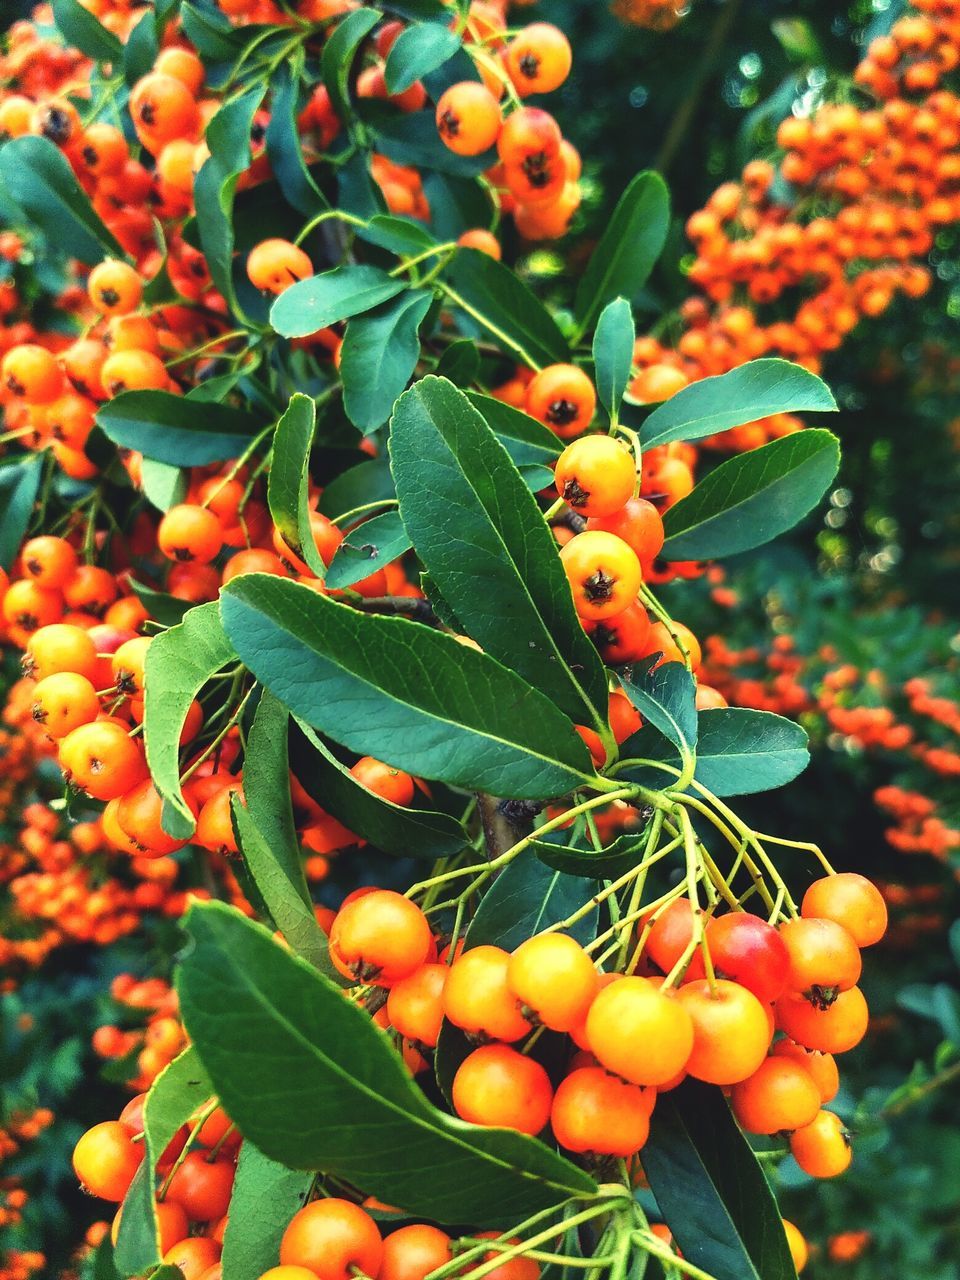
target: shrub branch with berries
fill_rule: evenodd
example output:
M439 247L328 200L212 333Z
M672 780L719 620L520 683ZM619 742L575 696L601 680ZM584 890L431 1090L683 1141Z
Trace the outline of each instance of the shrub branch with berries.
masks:
M668 237L669 199L661 178L644 172L629 185L569 293L549 308L501 256L502 231L533 241L562 237L579 205L580 159L549 112L524 100L560 87L573 58L564 34L546 22L510 27L500 3L168 3L144 10L102 0L55 0L53 16L69 49L19 23L12 42L47 48L45 82L0 101L0 184L18 236L55 261L77 321L68 335L27 328L3 344L1 505L5 636L22 651L32 713L68 780L63 809L86 828L79 852L108 849L176 911L186 898L143 868L199 858L208 876L184 916L178 1016L165 1005L138 1063L144 1093L79 1139L73 1167L89 1193L120 1208L100 1254L118 1275L240 1280L534 1280L546 1267L622 1280L657 1260L667 1275L720 1280L781 1280L805 1264L805 1240L781 1215L746 1134L772 1138L814 1177L836 1177L851 1161L849 1136L828 1106L839 1088L834 1056L855 1047L868 1028L859 954L884 934L887 908L870 881L835 869L818 847L753 830L731 801L791 782L808 759L803 729L773 713L734 707L699 677L700 645L649 585L769 542L814 509L838 471L837 438L787 416L836 408L814 371L778 358L702 360L707 321L694 318L680 367L635 332L633 307ZM695 223L701 275L718 301L740 268L720 227L749 214L738 197ZM378 886L357 883L336 912L315 905L310 888L366 848L379 856ZM773 438L694 480L697 443L763 420ZM791 888L777 866L785 848L807 856L807 881ZM798 128L784 138L797 182L812 140ZM780 341L747 352L787 351L815 364L811 346ZM727 338L754 332L749 314L726 315ZM754 174L763 205L772 174Z

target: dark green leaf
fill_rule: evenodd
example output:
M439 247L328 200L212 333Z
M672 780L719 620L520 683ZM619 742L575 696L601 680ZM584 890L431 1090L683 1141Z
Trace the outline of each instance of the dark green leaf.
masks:
M44 136L25 135L6 142L0 148L0 181L36 229L42 232L51 247L91 265L100 262L106 253L124 258L123 249L95 212L62 152Z
M114 1257L117 1270L124 1276L140 1273L161 1262L159 1231L155 1210L155 1167L160 1156L179 1129L214 1092L195 1049L191 1045L157 1075L150 1087L144 1107L145 1156L130 1185L123 1203L120 1226Z
M245 804L236 797L233 802L233 815L244 859L271 917L292 947L313 965L331 977L336 977L324 936L317 923L303 871L291 805L287 737L289 713L267 690L263 692L253 720L244 757L243 788Z
M319 504L321 512L329 518L334 519L367 503L393 499L395 495L393 480L387 460L382 457L360 463L344 472L324 488Z
M685 755L692 753L697 744L697 713L695 703L695 686L693 678L680 662L667 662L644 674L636 674L634 679L623 679L623 687L628 696L645 721L649 722Z
M271 77L271 111L265 139L267 152L274 175L287 201L302 214L308 216L328 207L328 203L314 181L304 161L302 144L297 125L297 93L303 65L303 51L301 47L288 62L281 63Z
M121 60L123 49L119 39L99 22L95 16L75 0L52 0L54 21L68 44L73 46L95 61L117 63Z
M537 859L520 855L508 864L485 894L467 932L465 946L469 948L490 943L511 952L527 939L562 921L587 904L595 890L594 886L584 883L583 876L566 874L547 866ZM584 944L592 940L596 933L598 911L596 909L564 930Z
M480 367L480 358L475 342L465 338L454 341L443 351L436 368L437 376L445 377L458 386L467 387L477 378Z
M296 775L310 795L349 830L385 852L400 857L436 859L454 855L463 849L466 838L461 824L446 814L395 805L363 787L307 725L298 721L291 740L292 765Z
M490 198L478 181L472 178L432 171L424 175L424 191L430 204L431 224L434 234L444 241L455 240L465 231L477 227L486 227L490 222L492 210Z
M189 609L182 623L156 636L149 647L145 665L145 712L144 721L146 756L155 787L163 799L162 828L175 838L187 840L195 831L195 819L181 791L179 757L180 737L191 702L210 678L235 656L220 624L217 602L211 602Z
M542 695L487 655L460 645L455 638L401 618L363 614L297 583L252 573L233 579L220 596L224 625L248 668L297 715L351 750L370 755L411 773L505 796L546 797L564 793L591 777L586 750L567 719Z
M386 213L386 203L379 187L374 182L370 171L369 152L358 150L340 165L337 176L337 207L360 218L369 219Z
M477 1220L503 1225L576 1196L595 1195L595 1185L585 1173L535 1140L512 1131L475 1128L438 1111L425 1098L385 1036L363 1010L302 961L272 941L267 931L219 902L191 907L185 924L194 944L180 964L178 986L185 1025L224 1105L246 1136L268 1155L290 1167L325 1170L410 1213L446 1224ZM431 1177L416 1176L426 1168Z
M256 1280L276 1265L281 1238L295 1212L307 1201L315 1176L310 1171L292 1170L264 1155L250 1140L242 1144L231 1200L227 1226L224 1236L222 1261L225 1273L235 1280Z
M132 86L152 69L158 53L157 21L153 10L147 10L131 31L123 50L123 63L125 79L128 85Z
M837 406L827 385L809 370L785 360L768 358L751 361L722 375L705 378L684 388L654 410L643 423L640 433L645 448L675 440L693 441L772 414L805 411L835 411Z
M154 589L131 579L130 583L131 589L149 611L150 618L165 627L171 627L179 624L187 612L193 607L193 603Z
M258 421L245 412L227 405L198 401L159 390L126 391L100 406L95 419L108 438L121 447L136 450L148 458L174 466L198 466L234 458L246 448L259 426Z
M367 264L348 264L293 284L278 297L271 308L270 323L277 332L288 338L304 337L327 326L369 310L409 288L403 279L391 277L380 268Z
M444 285L448 298L491 334L496 342L523 360L537 364L549 364L569 360L569 351L566 341L549 312L512 270L477 250L459 249L454 259L449 274L450 286Z
M208 125L204 135L211 154L197 174L194 186L194 197L200 241L213 281L230 305L233 312L242 318L244 313L237 299L233 276L234 233L232 217L234 199L239 175L249 166L251 158L250 133L254 117L266 92L266 83L261 80L245 92L222 105ZM230 27L231 33L241 29Z
M364 433L374 431L386 422L394 404L413 374L420 356L419 328L432 304L434 295L428 290L408 290L372 312L353 318L347 326L342 347L340 370L343 385L344 407L350 420Z
M629 302L623 298L617 298L604 308L598 320L593 342L593 350L598 398L611 416L616 417L630 378L635 338L635 326Z
M333 589L349 587L405 553L412 545L398 512L394 509L365 521L348 532L336 552L325 578L327 586Z
M669 560L695 560L728 556L762 545L792 527L818 503L839 469L840 452L838 439L825 429L798 432L726 461L701 480L690 495L670 507L663 520L667 536L662 555Z
M411 218L388 214L378 214L371 218L367 225L356 229L356 233L359 238L401 256L414 256L429 250L437 244L436 239L424 225Z
M185 0L181 7L181 17L184 33L206 62L231 62L254 35L263 31L263 27L235 26L214 7L201 7Z
M654 172L643 172L633 179L620 199L582 276L577 290L575 308L579 334L588 332L605 306L620 294L632 302L646 282L663 248L669 226L669 192L662 178Z
M459 37L447 27L438 23L432 22L409 25L399 36L388 53L384 71L384 76L387 90L390 95L400 94L413 85L425 75L439 67L451 57L461 46Z
M383 6L386 10L411 20L441 19L445 21L449 19L449 7L441 0L386 0Z
M568 876L585 877L595 881L603 878L616 879L641 861L645 840L644 832L634 831L621 834L609 845L599 850L581 845L568 845L550 840L533 840L529 846L537 858L547 866Z
M695 777L707 789L721 796L745 794L773 789L785 785L801 773L809 761L806 732L795 722L769 712L738 708L720 708L701 712L698 719L697 763Z
M287 409L278 422L274 437L273 452L268 483L268 506L275 525L280 531L288 547L304 560L316 576L323 579L326 571L318 552L310 525L309 480L309 463L316 422L316 406L311 397L296 392L291 398Z
M8 570L18 554L31 518L43 470L43 456L29 455L21 461L0 467L0 567Z
M335 112L341 119L345 120L352 114L348 86L353 63L361 44L383 15L377 9L366 6L349 14L340 21L324 46L321 62L321 74Z
M652 1116L650 1137L643 1150L643 1165L653 1193L685 1259L718 1280L795 1280L796 1276L777 1205L761 1167L731 1115L727 1104L718 1088L690 1080L674 1090L660 1095Z
M536 503L485 420L466 396L447 381L431 376L421 380L398 401L391 424L390 455L403 521L424 567L469 634L488 652L523 676L578 722L593 722L606 716L607 688L603 666L574 611L570 589L549 530Z
M468 392L468 399L480 412L506 449L516 466L539 464L545 467L551 467L563 448L554 433L542 423L523 412L493 397L474 392Z
M142 463L141 476L143 493L151 504L160 511L166 512L172 506L183 502L187 492L187 476L183 469L169 463L161 462L145 456Z

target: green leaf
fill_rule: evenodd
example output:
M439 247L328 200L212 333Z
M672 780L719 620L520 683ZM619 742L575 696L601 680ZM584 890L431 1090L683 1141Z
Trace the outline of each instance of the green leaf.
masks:
M746 794L773 789L785 785L799 775L809 763L806 732L794 722L776 714L742 708L718 708L701 712L698 721L696 780L719 796Z
M437 244L435 237L423 224L411 218L388 214L377 214L364 226L356 228L358 238L401 256L409 255L414 256L429 250Z
M586 904L595 890L580 876L567 874L547 866L536 859L520 855L505 868L484 895L467 932L465 946L469 948L490 943L511 952L527 939L564 920ZM595 910L570 926L567 931L584 945L595 937L598 911Z
M667 662L643 674L635 674L633 679L623 678L623 688L630 700L643 717L680 750L685 757L693 753L697 743L697 713L695 703L695 684L693 678L681 662Z
M505 796L548 797L564 793L592 776L585 747L565 717L542 695L491 658L459 644L455 638L401 618L363 614L295 582L252 573L233 579L220 595L224 626L247 666L295 714L351 750L371 755L407 772Z
M405 553L412 545L398 511L394 509L365 521L348 532L336 552L325 578L326 585L332 589L346 588L368 576Z
M542 423L523 412L493 397L474 392L467 392L468 399L481 414L504 446L516 466L535 465L551 467L561 452L562 446L555 434Z
M22 460L0 467L0 568L9 569L18 554L31 518L41 479L44 459L39 455L29 455Z
M635 327L630 303L621 297L607 304L598 320L593 342L593 349L598 397L610 416L615 419L630 379L635 339Z
M287 201L306 217L328 207L328 202L315 183L304 161L301 141L297 125L297 95L305 55L301 45L289 61L281 63L271 75L271 105L265 140L267 153L273 173Z
M233 26L226 17L213 7L200 8L188 0L184 0L180 11L184 33L204 60L210 62L227 62L232 60L254 36L265 31L263 26Z
M390 456L402 517L419 559L466 630L485 650L527 679L579 723L606 717L607 689L603 666L574 611L571 593L553 538L539 508L488 424L463 393L446 381L432 376L420 380L398 401L391 423Z
M376 310L353 318L347 326L342 346L340 372L343 384L344 407L349 419L364 433L370 433L385 423L398 396L402 393L414 372L420 356L419 328L432 304L434 295L428 290L408 290Z
M642 444L647 448L676 440L693 441L776 413L836 411L836 403L827 385L807 369L782 359L766 358L748 362L722 375L704 378L682 389L652 412L640 428Z
M240 174L249 166L251 159L250 133L254 117L266 92L266 82L262 79L245 92L225 103L212 118L204 135L211 154L197 174L194 186L194 201L200 241L213 281L236 315L244 319L244 313L237 299L233 276L234 233L232 217L234 199Z
M159 48L157 29L157 19L154 10L147 10L131 31L123 48L123 65L125 82L131 87L143 76L151 70L155 62Z
M95 61L118 63L122 56L123 48L119 39L99 22L94 15L74 0L52 0L54 21L67 42Z
M667 537L662 553L666 560L690 560L720 558L760 546L794 526L799 520L816 506L837 473L840 457L839 441L829 431L810 429L781 438L749 452L727 460L698 483L692 493L669 508L663 520Z
M650 1137L643 1150L643 1166L654 1195L685 1259L718 1280L795 1280L796 1276L777 1205L760 1165L732 1117L719 1089L689 1080L675 1090L659 1095L652 1117Z
M310 397L296 392L291 398L287 409L278 422L274 437L272 460L268 483L268 506L275 525L280 531L286 543L321 580L325 577L326 569L317 549L310 525L309 478L310 454L316 427L316 404Z
M158 462L174 466L198 466L234 458L247 447L261 424L249 414L227 405L195 400L159 390L126 391L101 405L96 414L96 421L108 438L121 447L133 449Z
M568 845L548 839L531 841L530 847L535 856L548 867L569 876L587 877L593 880L618 878L641 861L646 836L642 830L622 833L609 845L598 850L580 845Z
M186 473L183 469L169 463L161 462L145 456L142 463L141 474L143 492L150 503L160 511L166 512L173 506L184 501L188 486Z
M465 387L476 380L480 369L480 357L476 345L472 340L464 338L455 340L444 350L439 360L435 371L438 376L446 378L458 386Z
M0 181L33 226L41 231L52 248L90 265L98 264L107 252L121 259L125 256L122 247L97 215L62 152L44 136L25 135L8 141L0 147Z
M179 624L187 612L193 607L193 603L155 589L131 579L130 584L132 590L148 610L151 619L165 627L171 627Z
M179 1129L214 1092L200 1059L191 1045L158 1074L149 1089L144 1107L145 1154L124 1199L114 1258L118 1271L125 1276L144 1271L161 1262L159 1231L155 1210L155 1169L158 1160Z
M250 1140L245 1140L241 1148L231 1200L227 1226L224 1236L222 1262L225 1273L235 1280L255 1280L276 1265L281 1238L295 1212L303 1206L311 1191L314 1175L311 1171L292 1170L266 1156Z
M290 286L274 301L270 314L270 322L273 328L284 337L293 338L307 336L325 327L369 310L407 290L408 286L403 279L392 277L378 267L367 264L346 264L319 275L307 278Z
M221 625L216 601L190 608L182 623L156 636L148 648L145 666L145 712L144 721L146 756L155 787L163 799L162 825L165 831L176 839L188 839L195 830L195 819L181 791L179 757L180 737L191 703L209 679L235 656Z
M461 46L460 38L447 27L435 22L410 24L399 36L388 53L384 71L387 92L392 95L401 93L408 89L425 75L443 65Z
M326 940L316 920L301 861L291 805L287 734L290 713L268 692L264 690L254 716L244 757L243 788L245 805L237 795L232 802L233 817L243 857L270 916L291 946L311 964L335 980L336 974L329 956Z
M334 519L367 503L395 499L395 490L388 462L384 457L365 461L343 472L323 490L319 504L320 511L329 518Z
M336 207L359 218L369 219L386 213L386 202L379 187L374 183L370 167L370 153L359 149L340 165L337 174L337 200Z
M662 178L654 172L643 172L633 179L620 199L580 280L576 295L575 308L579 335L588 332L605 306L619 295L632 302L646 282L663 248L669 227L669 192Z
M382 798L363 786L304 722L297 720L291 742L291 756L294 773L311 796L348 829L385 852L400 857L436 859L451 856L462 851L467 841L462 825L447 814L415 808L405 808Z
M499 345L525 361L537 364L548 364L570 360L566 340L548 311L512 270L477 250L460 248L457 252L449 270L450 285L443 286L450 300L490 333Z
M267 931L222 903L192 906L184 924L194 943L179 965L178 986L185 1025L225 1107L245 1135L266 1154L292 1168L322 1169L409 1213L445 1224L472 1221L504 1225L575 1196L591 1197L596 1186L586 1174L536 1140L509 1130L475 1128L440 1112L427 1101L385 1036L358 1005L344 999L340 990L272 940ZM417 1174L429 1168L429 1179Z
M362 42L381 18L382 14L374 8L366 6L349 14L340 21L324 46L321 61L321 74L335 112L342 119L347 120L352 113L348 86L353 63Z
M91 1280L121 1280L114 1264L114 1247L108 1231L102 1239L96 1249L93 1258L93 1267Z

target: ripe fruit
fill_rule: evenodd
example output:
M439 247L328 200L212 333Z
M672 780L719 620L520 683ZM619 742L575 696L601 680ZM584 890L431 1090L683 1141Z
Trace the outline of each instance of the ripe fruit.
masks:
M168 1265L178 1267L183 1274L184 1280L201 1280L205 1273L219 1262L221 1253L221 1246L209 1237L190 1237L177 1243L163 1256L163 1262Z
M59 761L69 781L99 800L111 800L124 794L146 777L147 769L141 750L129 736L123 725L114 720L100 719L75 729L62 739L59 750Z
M579 435L590 423L596 408L596 393L590 380L580 368L571 364L555 364L545 368L535 375L526 389L525 406L527 413L550 426L561 439Z
M734 912L709 919L706 928L706 939L716 975L733 981L748 989L764 1004L774 1003L786 988L789 969L789 955L781 934L765 921L747 912Z
M506 978L511 991L531 1020L561 1032L568 1031L581 1022L599 987L599 976L590 958L575 939L561 933L543 933L522 942L510 959Z
M521 1039L530 1029L508 984L510 955L496 946L484 945L469 949L458 956L450 968L443 995L444 1014L449 1020L472 1036L510 1042Z
M542 1131L550 1116L552 1089L546 1071L538 1062L503 1044L490 1044L474 1050L458 1068L452 1085L452 1101L457 1114L463 1119L474 1124L512 1128L533 1135Z
M654 504L641 497L631 497L622 508L606 516L591 516L588 520L587 529L604 531L616 535L629 545L644 565L649 564L658 556L663 546L665 536L662 519Z
M780 935L786 945L790 964L787 986L790 991L804 992L813 1002L830 1005L838 993L854 987L859 979L862 967L860 952L851 935L841 926L830 920L801 917L787 921L780 928Z
M771 1039L771 1027L763 1007L752 993L736 983L718 978L712 991L708 980L690 982L679 989L678 998L694 1023L694 1044L686 1066L690 1075L712 1084L729 1085L744 1080L758 1069L766 1054Z
M438 1228L425 1223L414 1223L392 1232L383 1242L383 1259L377 1280L424 1280L425 1276L450 1260L451 1237Z
M795 1132L790 1138L790 1149L801 1168L812 1177L829 1178L837 1176L847 1169L852 1159L852 1151L842 1121L832 1112L820 1111L811 1123Z
M276 295L280 294L295 281L307 278L313 274L313 265L308 255L301 249L290 242L279 238L272 238L260 242L248 255L246 267L248 276L254 287Z
M570 1072L558 1086L551 1111L551 1127L560 1145L573 1152L628 1157L643 1147L649 1134L649 1120L656 1098L655 1091L621 1081L598 1067L584 1067Z
M192 1221L209 1222L220 1218L226 1213L229 1206L235 1173L235 1167L232 1161L220 1159L209 1162L206 1151L191 1151L172 1175L167 1193L168 1197L181 1205Z
M788 1220L784 1219L783 1224L791 1257L798 1274L804 1269L809 1257L809 1249L805 1238L796 1226Z
M634 1084L661 1085L673 1079L686 1067L694 1042L694 1028L689 1014L673 993L662 989L653 981L640 977L626 977L603 988L594 999L587 1016L585 1034L589 1049L607 1070Z
M219 520L211 511L193 504L180 504L172 507L167 511L160 523L157 534L158 546L162 553L171 560L201 564L209 563L220 551L223 541L222 527Z
M24 574L42 587L52 589L62 589L77 569L78 558L75 549L61 537L39 536L29 540L22 546L21 557Z
M887 906L878 889L865 877L856 873L848 872L823 877L809 886L802 901L801 912L803 917L828 919L845 928L860 948L877 943L887 930Z
M458 155L471 156L480 154L494 145L500 132L502 120L500 105L489 89L479 82L465 81L453 85L442 94L436 105L436 122L438 131L444 144Z
M608 516L622 509L633 494L636 481L636 467L633 455L627 447L609 436L590 436L575 441L566 447L557 462L555 472L555 484L559 495L579 514L592 517Z
M640 563L633 551L616 536L599 531L586 531L575 536L561 549L560 557L572 589L575 607L581 617L588 620L598 620L616 615L628 607L636 598L642 579Z
M392 1025L406 1038L428 1047L436 1046L443 1018L443 993L451 969L445 964L429 963L423 965L410 975L394 984L389 993L387 1004L387 1014Z
M340 972L356 981L388 986L414 973L428 958L434 946L428 922L418 906L398 893L386 890L375 890L343 907L337 915L330 932L329 947L331 958Z
M821 1104L825 1104L833 1100L839 1089L839 1073L835 1060L831 1054L807 1049L784 1036L773 1044L771 1051L771 1055L793 1060L801 1064L814 1080L819 1092Z
M61 739L78 727L95 720L100 710L100 703L93 685L86 677L69 672L61 672L49 676L38 683L34 691L32 716L52 738Z
M776 1006L776 1025L790 1038L806 1048L832 1054L845 1052L856 1046L866 1033L869 1017L866 1001L858 986L840 993L828 1007L817 1006L803 995L790 992L781 997Z
M820 1092L810 1073L795 1059L771 1056L766 1058L754 1074L733 1086L730 1099L735 1118L746 1131L756 1134L768 1134L800 1128L812 1122L821 1106Z
M144 1145L133 1142L131 1132L118 1121L105 1121L86 1131L75 1146L73 1154L73 1168L82 1185L91 1194L108 1201L121 1202L127 1189L143 1158Z
M371 757L363 757L351 767L350 772L362 785L382 798L394 804L406 807L412 803L415 792L415 785L412 777L403 771L392 767Z
M139 273L126 262L108 259L95 266L88 277L87 288L91 302L102 314L110 316L129 314L139 306L142 296L142 283Z
M63 386L63 375L54 357L46 348L33 344L21 344L8 349L0 365L0 380L10 394L23 399L31 404L49 403L57 398Z
M322 1280L353 1280L353 1267L371 1278L378 1275L383 1255L383 1243L375 1222L361 1207L337 1197L312 1201L295 1214L283 1235L280 1246L280 1261L283 1265L305 1267Z
M566 37L557 27L547 23L532 23L510 42L504 54L504 65L520 96L550 92L560 87L568 76L572 63L572 50Z

